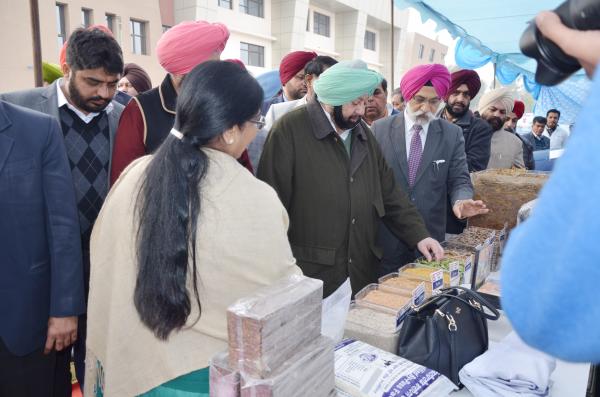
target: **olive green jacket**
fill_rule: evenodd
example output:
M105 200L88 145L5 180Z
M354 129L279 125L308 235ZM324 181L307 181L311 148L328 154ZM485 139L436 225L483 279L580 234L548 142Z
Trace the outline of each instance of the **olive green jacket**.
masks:
M351 154L349 157L342 140L335 131L318 101L311 101L307 104L286 114L275 123L265 143L257 175L275 189L289 214L290 224L288 235L294 256L305 275L323 280L325 297L335 291L349 276L354 294L368 284L377 281L379 261L381 257L381 249L376 246L376 235L380 218L400 240L412 247L429 235L419 213L396 183L393 172L386 162L374 137L363 121L351 131Z

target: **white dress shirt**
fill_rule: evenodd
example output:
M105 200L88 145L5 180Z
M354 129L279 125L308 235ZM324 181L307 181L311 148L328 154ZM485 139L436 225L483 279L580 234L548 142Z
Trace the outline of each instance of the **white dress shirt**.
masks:
M413 127L416 123L408 114L406 109L404 110L405 128L405 132L406 152L407 160L409 159L410 153L411 142L413 137L414 132ZM430 123L428 122L422 125L422 130L420 131L420 135L422 147L423 152L426 141L428 129Z
M91 112L86 114L74 106L68 101L61 88L62 80L64 79L60 78L56 84L57 90L58 108L60 108L66 104L70 110L72 110L84 123L88 124L100 113L96 112ZM113 109L113 105L111 101L105 110L107 114Z
M321 106L327 118L335 131L337 132L337 129L335 124L333 120L331 115ZM352 129L348 129L340 133L337 134L342 138L343 141L346 141L350 134L351 130Z

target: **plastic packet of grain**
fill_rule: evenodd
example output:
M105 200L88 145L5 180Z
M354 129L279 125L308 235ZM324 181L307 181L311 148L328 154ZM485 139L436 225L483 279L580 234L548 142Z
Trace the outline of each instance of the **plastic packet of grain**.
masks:
M323 286L322 281L299 275L293 275L284 278L272 285L262 289L250 296L239 300L228 308L227 314L229 345L229 356L230 366L258 378L266 377L294 355L299 347L318 337L321 332L321 321Z
M446 396L456 389L455 385L444 376L437 372L390 353L356 340L346 339L336 346L335 353L335 376L336 388L353 397L379 397L383 396L406 397L433 397Z
M321 336L316 339L304 345L289 359L269 377L264 379L255 378L247 374L242 373L241 397L327 397L332 396L335 388L334 361L334 343L329 337Z
M233 370L229 367L228 352L227 351L216 354L212 359L211 358L209 371L210 393L210 397L240 397L240 375L237 370Z
M397 325L397 316L388 312L374 309L370 307L360 306L353 302L350 306L344 329L344 337L363 341L388 352L397 352L399 336L399 329Z

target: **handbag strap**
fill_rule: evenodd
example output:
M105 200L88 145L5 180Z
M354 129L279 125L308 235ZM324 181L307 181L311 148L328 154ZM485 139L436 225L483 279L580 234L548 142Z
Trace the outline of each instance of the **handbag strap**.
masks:
M500 319L500 314L498 310L479 294L467 288L457 286L457 287L442 289L440 294L435 295L431 297L421 305L413 308L417 312L426 307L438 301L443 298L454 299L458 300L474 308L480 312L482 316L493 321ZM447 293L453 290L458 290L463 292L463 295L466 295L471 299L467 300L461 296ZM488 314L483 308L487 308L492 314ZM479 309L473 302L480 305Z

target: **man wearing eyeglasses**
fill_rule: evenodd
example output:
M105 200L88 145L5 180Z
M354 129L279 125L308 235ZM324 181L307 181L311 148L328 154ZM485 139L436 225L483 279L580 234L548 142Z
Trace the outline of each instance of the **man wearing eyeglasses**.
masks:
M383 155L394 172L397 184L407 193L412 203L416 206L424 220L428 231L433 238L441 242L445 238L447 203L451 203L452 211L457 218L461 219L488 212L483 202L472 200L473 189L469 175L465 150L463 132L459 127L441 119L437 119L435 115L448 91L450 84L450 73L442 64L419 65L408 71L401 81L400 88L407 104L403 113L377 121L372 126L372 130L381 148ZM383 249L380 274L384 275L397 270L399 266L414 260L418 253L408 247L398 239L382 223L379 233L379 244Z
M376 245L376 234L381 218L409 247L417 249L428 258L443 259L443 250L439 243L431 238L418 211L395 181L393 173L383 157L380 148L363 120L367 98L381 82L383 76L369 69L363 61L341 61L327 69L313 85L318 99L284 115L273 127L266 141L258 169L258 177L272 186L278 194L289 215L290 221L288 236L297 263L305 275L324 280L324 296L329 296L350 278L352 292L356 293L369 284L377 281L381 250Z

